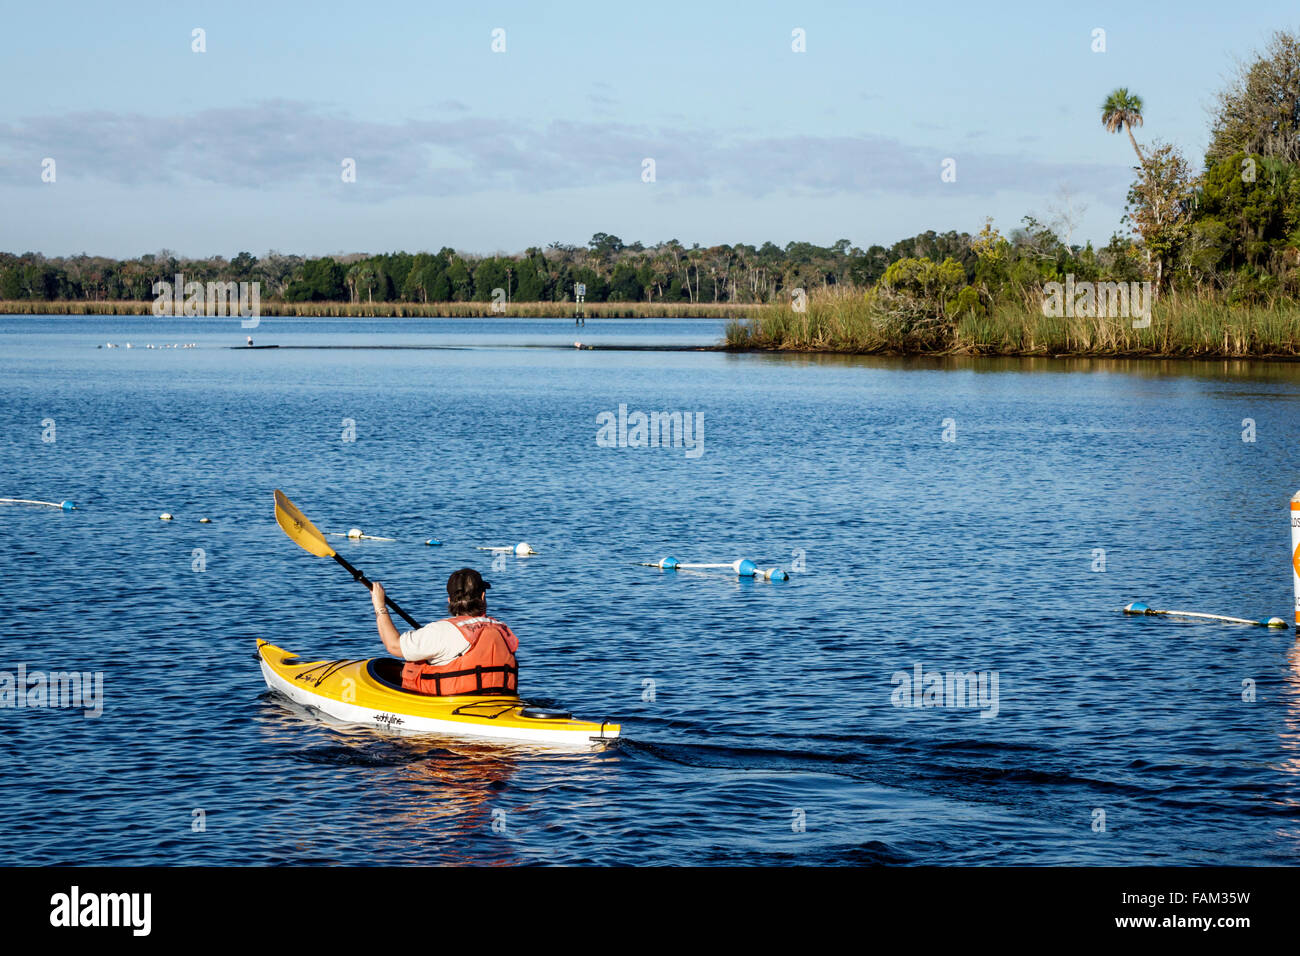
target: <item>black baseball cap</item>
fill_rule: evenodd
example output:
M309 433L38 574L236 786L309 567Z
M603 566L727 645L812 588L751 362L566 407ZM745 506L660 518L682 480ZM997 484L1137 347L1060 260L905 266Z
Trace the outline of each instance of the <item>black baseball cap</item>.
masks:
M462 568L452 573L449 577L447 584L447 594L452 600L473 598L483 594L492 585L488 582L483 580L479 572L470 568Z

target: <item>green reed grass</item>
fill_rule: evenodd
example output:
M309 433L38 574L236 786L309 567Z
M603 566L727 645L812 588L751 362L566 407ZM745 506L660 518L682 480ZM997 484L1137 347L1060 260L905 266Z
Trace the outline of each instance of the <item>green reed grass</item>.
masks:
M944 327L916 326L888 312L873 295L860 290L836 289L811 296L806 312L796 312L786 304L764 306L752 317L730 321L726 331L726 345L735 349L844 352L866 354L934 354L1152 356L1218 358L1300 356L1300 302L1283 299L1260 305L1231 306L1215 296L1167 295L1153 308L1150 328L1134 329L1132 318L1044 316L1035 303L1003 303L987 315L965 314Z

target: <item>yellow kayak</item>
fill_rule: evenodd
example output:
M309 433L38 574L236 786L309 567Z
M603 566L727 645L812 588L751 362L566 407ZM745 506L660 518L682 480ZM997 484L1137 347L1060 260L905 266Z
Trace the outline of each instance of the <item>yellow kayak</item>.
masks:
M258 652L267 686L296 702L342 721L383 727L394 730L581 747L589 747L616 739L621 731L618 723L578 721L563 712L536 707L514 695L432 696L415 693L400 688L402 661L390 658L323 661L306 661L264 640L258 640Z

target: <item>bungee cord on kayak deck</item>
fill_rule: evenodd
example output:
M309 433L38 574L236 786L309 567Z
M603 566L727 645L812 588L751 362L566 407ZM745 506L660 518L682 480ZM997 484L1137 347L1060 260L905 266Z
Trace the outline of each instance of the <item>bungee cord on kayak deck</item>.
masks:
M359 663L364 663L364 659L347 659L343 660L324 661L300 671L295 678L299 680L308 681L309 675L314 675L314 679L311 683L315 686L319 686L322 682L344 667ZM296 657L296 655L286 655L286 660ZM323 669L319 676L313 673L319 669Z

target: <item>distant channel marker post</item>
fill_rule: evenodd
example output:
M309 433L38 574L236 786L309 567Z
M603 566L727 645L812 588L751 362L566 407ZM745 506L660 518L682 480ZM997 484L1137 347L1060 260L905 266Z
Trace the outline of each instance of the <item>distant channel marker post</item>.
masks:
M1297 629L1300 630L1300 492L1297 492L1290 500L1291 534L1293 581L1295 597L1295 621Z

